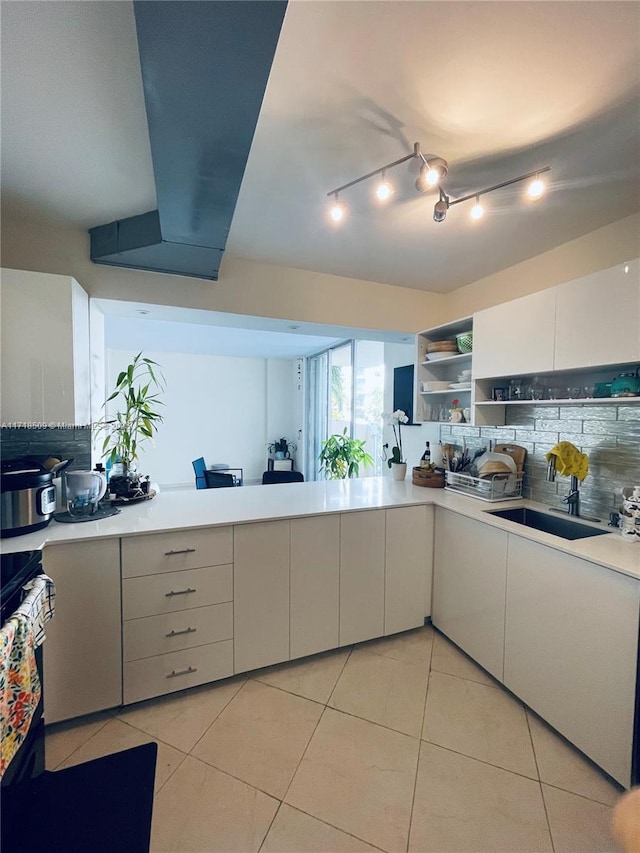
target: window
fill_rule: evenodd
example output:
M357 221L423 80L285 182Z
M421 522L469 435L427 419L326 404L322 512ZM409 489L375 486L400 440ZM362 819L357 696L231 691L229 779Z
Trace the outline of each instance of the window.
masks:
M382 473L381 451L382 439L382 418L384 387L384 344L372 341L350 341L308 358L309 393L307 433L308 438L306 451L308 479L319 479L318 460L323 441L333 434L341 434L346 426L348 435L366 441L366 451L374 458L374 467L361 469L360 477L375 476Z

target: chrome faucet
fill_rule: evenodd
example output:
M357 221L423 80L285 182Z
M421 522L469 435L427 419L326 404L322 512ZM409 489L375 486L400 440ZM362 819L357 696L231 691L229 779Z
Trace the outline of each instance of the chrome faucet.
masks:
M578 479L575 475L571 475L570 482L570 489L569 494L561 498L562 503L567 504L567 511L568 515L584 519L585 520L599 522L599 518L580 515L580 502L579 483ZM548 461L546 480L550 482L554 482L556 478L556 456L552 455ZM562 508L550 507L550 511L561 513L566 512Z

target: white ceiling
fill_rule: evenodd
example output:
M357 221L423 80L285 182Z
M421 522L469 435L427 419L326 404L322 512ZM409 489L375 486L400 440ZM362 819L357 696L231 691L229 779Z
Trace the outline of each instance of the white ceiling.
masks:
M227 253L246 258L444 293L640 210L639 142L640 138L640 2L608 2L457 2L290 0L228 241ZM87 228L154 208L155 195L131 2L102 0L4 2L2 6L2 166L3 216ZM432 222L433 198L419 197L414 190L415 171L406 164L391 173L398 190L389 205L379 209L369 200L370 186L362 184L343 194L350 207L348 221L338 230L326 221L326 191L408 153L418 140L424 152L444 156L451 166L445 187L453 198L549 164L551 192L537 204L523 203L518 185L487 196L485 219L471 223L466 204L452 208L443 224Z
M106 346L111 349L131 349L130 341L135 339L137 348L147 351L166 351L225 356L293 359L317 353L347 339L367 340L410 345L415 343L415 335L356 328L306 323L295 323L285 320L247 316L220 312L94 298L93 303L105 316Z

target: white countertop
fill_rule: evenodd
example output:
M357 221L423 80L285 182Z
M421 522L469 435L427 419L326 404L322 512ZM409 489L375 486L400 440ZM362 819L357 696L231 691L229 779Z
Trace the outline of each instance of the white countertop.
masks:
M179 490L161 493L151 500L124 507L118 515L98 521L71 523L53 522L38 532L0 540L0 553L42 549L47 545L162 532L181 529L237 524L339 512L423 504L433 504L488 523L499 528L636 578L640 579L640 542L628 542L615 531L602 536L571 541L492 516L488 512L516 506L528 506L544 511L549 507L528 501L509 501L490 503L447 490L416 487L408 480L398 482L386 477L346 480L248 486L233 489Z

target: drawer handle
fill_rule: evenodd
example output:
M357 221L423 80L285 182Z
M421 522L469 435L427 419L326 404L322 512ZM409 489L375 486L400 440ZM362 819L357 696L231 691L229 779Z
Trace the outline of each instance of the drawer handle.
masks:
M195 553L196 549L194 548L187 548L180 550L172 550L165 552L165 556L175 555L180 554Z
M171 678L193 673L197 671L197 668L189 666L187 669L179 671L172 671L170 674L166 675L166 678Z
M188 627L187 629L177 631L173 630L165 634L165 637L168 638L186 634L195 633L197 629L192 627Z
M170 597L174 596L187 594L196 592L196 588L188 588L183 590L173 591L173 590L165 594L165 597Z

